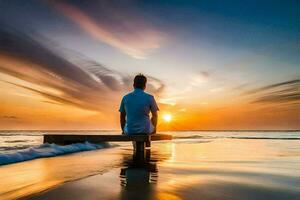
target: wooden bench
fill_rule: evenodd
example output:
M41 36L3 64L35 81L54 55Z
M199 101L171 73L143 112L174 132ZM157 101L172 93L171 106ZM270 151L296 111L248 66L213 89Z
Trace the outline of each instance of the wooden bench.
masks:
M46 143L53 143L57 144L64 145L75 143L79 143L88 142L92 143L111 142L126 142L131 141L136 142L136 146L135 150L138 151L144 151L147 142L149 145L151 141L166 140L171 140L173 136L165 134L142 135L70 135L64 134L66 135L58 134L46 134L45 133L43 142Z

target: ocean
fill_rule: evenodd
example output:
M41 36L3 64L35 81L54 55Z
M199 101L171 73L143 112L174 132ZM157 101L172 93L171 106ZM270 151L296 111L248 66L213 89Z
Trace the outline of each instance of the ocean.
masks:
M16 131L0 131L0 165L15 163L39 158L56 156L83 151L88 151L116 146L108 143L99 144L81 143L63 146L52 144L43 144L43 134L49 133L62 134L119 134L119 131L31 131L20 130ZM174 141L193 141L193 139L211 140L212 139L261 139L284 140L300 140L300 131L172 131L170 132L161 132L164 133L173 135Z

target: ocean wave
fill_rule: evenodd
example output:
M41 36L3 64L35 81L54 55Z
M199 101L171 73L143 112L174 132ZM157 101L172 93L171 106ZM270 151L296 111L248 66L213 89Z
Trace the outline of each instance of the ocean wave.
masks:
M52 157L55 156L72 153L83 151L88 151L105 148L111 147L112 145L108 143L95 144L87 142L83 143L77 143L63 146L55 144L50 144L46 143L38 146L32 147L14 152L10 153L6 153L0 154L0 165L2 165L31 160L38 158Z
M28 140L6 140L3 142L8 143L20 143L25 142L23 143L30 141Z
M196 135L193 135L189 136L173 136L174 139L209 139L220 138L217 136L208 136Z
M32 145L16 145L14 146L6 146L0 147L0 152L3 151L13 151L26 149L32 147Z

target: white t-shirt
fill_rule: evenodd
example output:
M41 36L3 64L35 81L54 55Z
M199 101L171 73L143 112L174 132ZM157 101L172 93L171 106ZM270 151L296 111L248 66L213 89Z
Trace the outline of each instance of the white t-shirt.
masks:
M134 89L134 91L130 93L129 93L123 97L119 110L121 112L125 112L126 114L126 123L124 128L124 132L129 135L142 134L148 134L153 132L153 126L151 122L149 115L151 110L152 113L158 111L159 109L153 96L149 94L148 94L141 89Z

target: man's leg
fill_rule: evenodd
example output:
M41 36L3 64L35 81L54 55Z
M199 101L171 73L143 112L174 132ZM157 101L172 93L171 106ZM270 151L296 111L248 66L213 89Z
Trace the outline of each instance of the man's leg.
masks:
M147 141L145 145L147 147L151 147L151 141Z
M150 131L149 135L155 134L155 130L152 124L150 124L150 128L149 133ZM151 141L147 141L145 145L147 147L151 147Z

